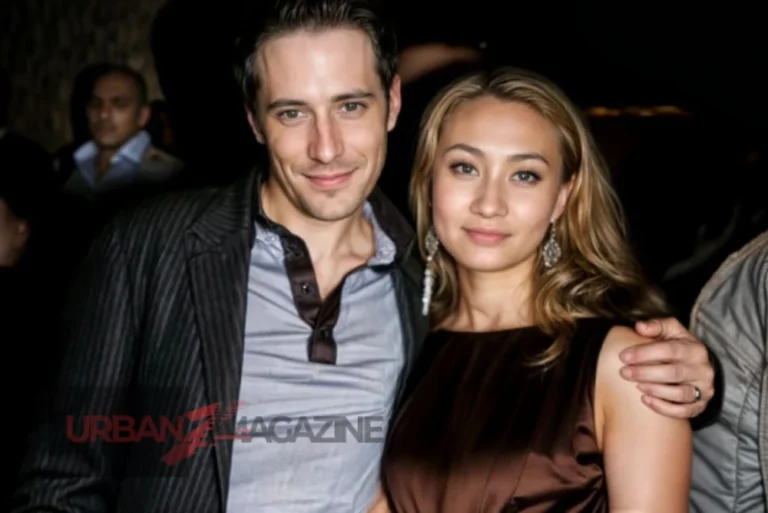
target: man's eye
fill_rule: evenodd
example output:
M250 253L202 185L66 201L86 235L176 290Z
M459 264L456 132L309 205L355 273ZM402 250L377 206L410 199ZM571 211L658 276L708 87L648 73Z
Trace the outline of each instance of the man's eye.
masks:
M278 115L280 118L285 119L296 119L300 114L299 110L294 109L289 110L281 111Z

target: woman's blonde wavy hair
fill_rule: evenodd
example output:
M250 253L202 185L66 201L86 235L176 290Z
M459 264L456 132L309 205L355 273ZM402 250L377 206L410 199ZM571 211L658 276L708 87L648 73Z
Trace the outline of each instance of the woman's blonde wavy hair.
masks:
M559 262L549 269L544 268L540 251L537 257L533 288L534 299L533 312L535 325L554 337L554 342L533 364L542 365L551 363L566 350L578 317L604 317L626 322L668 315L668 309L663 298L646 281L628 243L622 210L609 179L608 170L588 128L579 111L558 87L534 73L514 68L502 68L489 72L477 72L460 79L446 88L433 99L422 120L410 187L411 205L415 215L421 252L425 258L424 239L431 225L432 174L440 135L447 120L460 103L486 96L526 105L547 119L557 130L563 162L563 181L574 180L564 212L554 227L556 239L563 251ZM430 323L438 328L457 309L459 297L457 268L453 259L440 248L429 266L435 274L435 286L430 309Z

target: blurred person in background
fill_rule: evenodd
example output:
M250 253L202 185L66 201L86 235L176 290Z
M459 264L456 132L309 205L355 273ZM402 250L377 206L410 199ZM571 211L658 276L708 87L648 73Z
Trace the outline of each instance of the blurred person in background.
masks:
M111 192L121 192L164 183L174 178L183 167L183 162L153 145L149 133L145 130L151 115L146 84L142 76L132 69L122 65L111 65L100 70L100 75L96 78L86 110L91 139L76 149L71 162L75 169L59 169L59 173L64 179L64 193L90 201L107 196L111 202L114 196Z
M59 312L68 275L66 252L66 237L59 244L55 224L58 208L58 191L54 179L51 159L37 147L14 137L7 136L0 139L0 339L7 354L4 359L6 387L10 392L4 396L4 410L12 415L13 420L6 424L10 442L2 463L12 476L17 475L21 458L27 447L26 435L34 422L35 409L54 372L58 349L54 344L56 319ZM3 505L15 484L14 478L3 480L1 501Z

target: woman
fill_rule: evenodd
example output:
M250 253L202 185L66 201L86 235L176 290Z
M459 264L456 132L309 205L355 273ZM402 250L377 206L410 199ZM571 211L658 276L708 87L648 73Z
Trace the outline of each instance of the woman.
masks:
M691 457L690 422L660 415L641 404L642 388L621 378L619 354L625 348L646 342L628 326L637 319L665 316L665 305L643 279L624 237L620 211L601 157L577 110L559 89L540 77L519 70L503 69L490 75L476 73L452 85L435 100L424 118L411 185L419 236L428 265L423 304L435 328L426 344L409 399L393 423L382 466L382 482L392 509L398 512L600 511L687 512Z

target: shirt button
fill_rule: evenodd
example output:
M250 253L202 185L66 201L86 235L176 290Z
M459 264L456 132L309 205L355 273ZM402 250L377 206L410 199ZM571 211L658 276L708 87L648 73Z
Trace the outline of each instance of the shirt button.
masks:
M303 295L308 295L311 291L312 290L310 285L308 283L304 283L302 284L301 285L301 291Z

